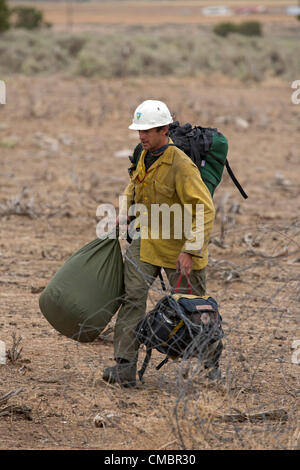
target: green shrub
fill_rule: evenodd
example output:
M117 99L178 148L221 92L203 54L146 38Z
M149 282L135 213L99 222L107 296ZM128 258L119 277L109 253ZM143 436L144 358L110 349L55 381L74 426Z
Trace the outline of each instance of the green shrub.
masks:
M59 35L57 41L60 46L65 50L68 52L71 57L76 57L81 50L84 46L87 41L87 38L80 36L71 35L67 34L64 34L60 36Z
M12 9L11 12L14 16L15 19L14 24L15 27L20 28L31 30L37 29L43 26L50 26L50 24L44 22L43 17L43 12L33 7L19 6Z
M231 33L237 32L237 27L234 23L230 22L223 22L216 25L213 30L215 34L216 34L219 36L225 37L229 35Z
M216 25L213 30L215 34L222 37L226 37L232 33L236 33L247 36L262 36L262 32L261 25L258 21L246 21L237 25L231 22L223 22Z
M237 30L238 33L247 36L262 36L262 32L261 23L257 21L246 21L238 25Z
M78 54L78 58L75 69L74 71L76 75L80 75L86 77L90 77L96 75L103 78L109 78L113 76L110 69L110 62L106 60L98 51L92 50L84 49Z
M6 0L0 0L0 33L5 31L9 29L10 27L10 20L9 22L10 14L9 9L7 5Z

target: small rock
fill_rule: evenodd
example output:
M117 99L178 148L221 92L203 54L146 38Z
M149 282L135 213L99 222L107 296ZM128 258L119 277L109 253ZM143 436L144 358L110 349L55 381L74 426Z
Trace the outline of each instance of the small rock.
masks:
M287 338L277 333L274 334L274 339L278 340L285 341Z
M128 157L132 154L132 150L128 149L124 149L114 153L114 157L119 158L130 158Z
M224 124L224 125L228 124L232 122L232 117L230 116L219 116L215 118L215 123L218 124Z
M56 139L46 135L41 132L36 132L35 134L35 138L37 146L52 153L57 153L59 149L59 141Z
M40 286L34 287L36 286L31 286L31 293L36 294L41 293L45 288L45 286Z
M119 417L113 413L109 412L104 414L100 414L100 413L95 416L93 421L95 426L100 428L113 427L116 425L119 420Z
M291 181L284 178L284 177L281 173L277 172L275 172L275 184L279 186L289 186L291 185Z
M243 118L237 117L235 119L235 124L239 127L243 129L247 129L249 128L249 124L248 121L244 120Z
M240 362L246 361L246 359L243 354L239 354L238 359Z
M59 141L60 139L61 143L67 146L69 146L73 143L73 139L71 135L67 134L60 134L59 137Z

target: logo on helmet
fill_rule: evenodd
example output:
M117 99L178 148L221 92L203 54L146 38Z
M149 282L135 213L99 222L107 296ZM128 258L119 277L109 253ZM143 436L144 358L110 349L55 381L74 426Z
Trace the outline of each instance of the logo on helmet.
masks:
M141 118L142 114L141 112L137 112L136 117L137 115L137 120L139 120Z

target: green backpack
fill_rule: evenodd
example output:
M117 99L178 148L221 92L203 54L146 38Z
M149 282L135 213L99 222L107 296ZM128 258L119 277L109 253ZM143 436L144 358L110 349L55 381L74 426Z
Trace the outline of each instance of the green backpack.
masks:
M182 150L187 155L188 155L197 166L201 174L202 179L208 188L212 196L216 188L221 181L225 165L228 173L244 198L248 197L234 175L227 160L228 146L228 142L225 136L219 132L216 128L205 128L198 126L193 128L189 122L182 127L177 121L169 125L169 135L173 141L175 146ZM132 172L136 168L143 149L141 143L136 146L133 154L130 158L132 165L128 172Z

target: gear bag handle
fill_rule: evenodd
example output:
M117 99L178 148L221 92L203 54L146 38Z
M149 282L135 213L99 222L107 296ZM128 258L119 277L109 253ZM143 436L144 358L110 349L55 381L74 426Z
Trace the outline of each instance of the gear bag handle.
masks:
M174 291L176 293L178 293L178 291L180 287L182 279L182 275L180 272L177 284ZM192 294L192 290L189 278L187 277L189 276L186 276L188 281L188 294Z

